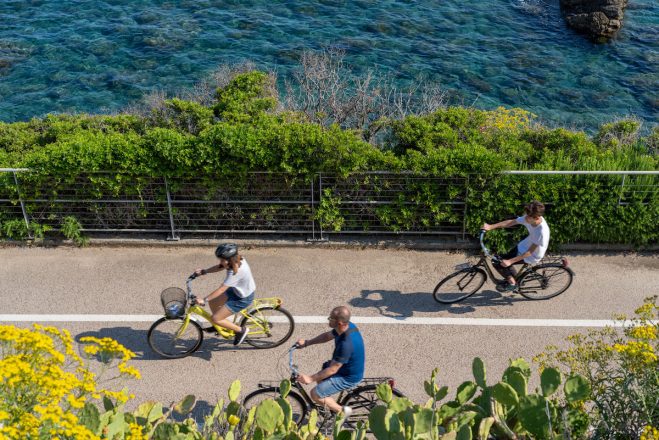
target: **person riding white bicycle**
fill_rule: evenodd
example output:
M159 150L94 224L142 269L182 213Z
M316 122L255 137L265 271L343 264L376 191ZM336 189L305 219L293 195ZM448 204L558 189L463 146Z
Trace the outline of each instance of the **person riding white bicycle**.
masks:
M219 263L206 269L195 269L195 275L202 275L227 269L227 273L223 284L203 299L197 298L197 303L201 305L208 303L212 312L212 319L215 324L235 332L234 345L238 345L244 341L249 332L247 328L236 325L226 318L250 306L254 300L256 285L249 264L238 252L238 247L233 243L219 245L215 251L215 255L219 259Z
M488 231L500 228L509 228L519 225L523 225L528 229L529 235L506 253L499 256L499 260L493 264L496 270L507 280L507 284L501 286L497 286L497 290L504 291L514 291L518 288L514 277L515 273L511 265L522 264L537 264L544 256L548 247L550 238L550 229L543 217L545 210L544 205L538 201L532 201L524 207L525 215L515 219L507 220L492 225L485 223L481 228Z
M334 340L335 346L332 359L324 363L320 371L312 375L299 373L297 381L305 385L316 381L317 385L310 393L312 399L318 404L328 408L334 413L343 414L347 419L352 413L352 408L345 406L341 407L331 396L341 391L355 387L362 381L365 368L365 355L364 342L361 334L355 325L350 322L351 315L348 307L344 306L334 307L328 318L328 325L332 330L321 334L309 340L301 339L296 343L298 347L303 348L316 344L324 343Z

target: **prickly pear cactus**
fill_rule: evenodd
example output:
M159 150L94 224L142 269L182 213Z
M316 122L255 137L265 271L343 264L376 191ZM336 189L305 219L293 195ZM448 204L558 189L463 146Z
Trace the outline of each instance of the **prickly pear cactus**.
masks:
M263 400L257 407L255 417L256 425L267 433L273 433L279 425L283 423L284 418L284 414L279 404L272 400Z

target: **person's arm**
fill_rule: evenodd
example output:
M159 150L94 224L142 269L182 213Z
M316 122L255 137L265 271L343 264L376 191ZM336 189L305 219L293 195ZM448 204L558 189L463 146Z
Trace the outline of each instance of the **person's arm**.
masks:
M225 291L230 287L224 284L223 285L214 291L205 298L204 301L206 303L211 300L219 296L225 292Z
M302 373L298 374L297 381L303 384L309 384L313 382L319 383L323 380L336 374L339 370L343 364L332 360L329 366L320 371L315 374L311 375L304 374Z
M317 383L323 380L336 374L339 370L343 364L337 362L332 360L329 366L313 375L310 376L311 381Z
M332 331L328 331L317 336L309 340L301 339L297 341L297 345L301 348L307 347L311 345L319 344L328 342L334 339Z
M194 273L199 276L200 275L205 275L209 273L213 273L218 272L224 269L220 264L218 264L205 269L200 268L196 269Z
M519 224L516 219L512 219L508 220L505 220L491 225L487 223L483 223L482 229L488 231L501 228L508 228L516 226Z

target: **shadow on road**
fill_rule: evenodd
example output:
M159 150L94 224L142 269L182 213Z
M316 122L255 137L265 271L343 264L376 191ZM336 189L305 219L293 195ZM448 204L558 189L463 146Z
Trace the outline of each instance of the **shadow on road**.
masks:
M93 331L89 331L81 333L76 336L76 341L80 343L80 338L87 336L91 336L99 338L108 337L115 340L136 354L135 360L161 360L165 359L153 351L149 346L147 340L147 330L134 329L129 327L108 327ZM204 338L200 349L189 356L200 358L209 361L212 359L213 353L230 350L248 350L253 348L244 344L239 347L233 346L232 342L204 332Z
M446 311L453 314L464 314L476 311L480 307L512 306L516 302L526 300L517 294L503 294L493 290L486 290L478 292L465 300L455 304L448 305L440 304L434 300L431 293L426 292L403 293L398 290L362 290L359 296L348 301L352 307L365 309L370 308L377 309L382 316L396 318L413 317L415 312L423 312Z

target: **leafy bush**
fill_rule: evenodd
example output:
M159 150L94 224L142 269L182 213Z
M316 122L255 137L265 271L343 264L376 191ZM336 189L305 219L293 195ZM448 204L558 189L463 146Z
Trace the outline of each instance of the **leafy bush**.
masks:
M11 219L1 223L1 231L0 235L12 240L27 240L31 234L33 239L39 241L44 239L46 233L52 230L53 227L33 222L30 222L28 227L23 219Z
M60 230L64 236L68 239L72 240L75 244L79 246L85 246L88 242L88 237L85 237L82 233L82 226L76 218L72 216L67 216L63 218L62 223Z
M641 137L638 121L622 120L604 125L595 137L561 128L551 129L535 123L533 115L521 109L498 109L489 111L459 107L441 107L428 114L412 114L399 119L385 118L377 124L386 124L389 135L378 146L364 141L360 131L312 122L303 112L286 109L280 101L272 75L252 71L236 73L217 90L215 101L207 104L177 98L163 101L146 115L88 116L57 115L14 124L0 124L0 166L20 166L34 170L30 183L22 186L22 191L37 198L57 199L58 186L39 183L48 179L70 182L81 173L110 172L96 178L93 185L75 190L82 199L93 198L100 188L112 187L115 194L132 194L140 191L128 185L121 175L162 176L194 176L213 187L243 185L248 172L287 173L308 183L319 173L345 178L369 171L408 172L423 176L470 177L466 190L469 207L466 220L468 232L475 234L482 223L513 217L531 198L548 202L547 217L552 229L552 245L575 242L649 244L659 240L656 224L659 217L659 194L655 176L629 176L623 186L622 177L501 176L501 171L513 169L572 170L658 170L656 128L648 137ZM411 191L397 195L404 203L371 209L368 213L390 231L412 231L416 228L463 221L440 207L445 201L431 184L419 184ZM334 204L331 224L332 230L356 226L339 204ZM48 194L37 194L35 188L48 187ZM454 185L449 191L466 191Z
M571 347L565 350L560 350L555 347L548 347L547 352L540 355L535 359L543 366L553 365L584 375L587 379L592 390L591 424L593 428L592 437L598 439L632 439L639 438L647 427L659 427L659 308L656 296L646 299L645 304L635 311L636 317L627 321L622 332L617 331L613 328L592 331L585 335L579 334L568 337Z

